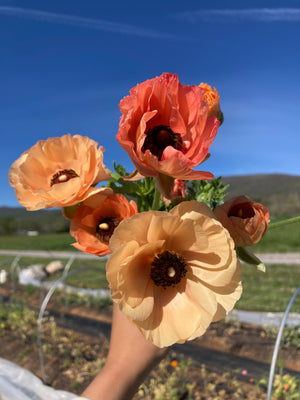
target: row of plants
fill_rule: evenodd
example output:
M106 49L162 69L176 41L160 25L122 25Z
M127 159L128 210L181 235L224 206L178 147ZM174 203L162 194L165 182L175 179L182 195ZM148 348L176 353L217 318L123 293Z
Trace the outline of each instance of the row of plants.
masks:
M151 374L146 382L142 384L133 400L220 400L237 399L262 400L266 398L267 376L257 380L247 376L247 371L237 371L245 377L244 382L240 381L234 376L227 373L217 373L209 371L204 364L199 365L189 358L171 351L167 358L163 360ZM43 322L43 350L46 358L57 359L60 366L60 373L64 376L65 386L59 388L66 390L79 393L81 389L104 365L109 343L105 339L90 343L80 340L75 332L58 327L52 317L47 317ZM17 299L13 299L6 304L0 303L0 336L9 335L17 335L22 345L22 350L18 355L19 362L25 361L31 352L36 352L36 325L37 313L29 309L24 303ZM273 395L272 399L288 400L299 399L300 380L293 376L286 374L278 374L275 378ZM287 340L285 345L295 345L292 341ZM300 342L300 336L298 331L298 340L296 344ZM290 330L285 339L290 336ZM26 347L24 344L31 345Z
M243 263L242 271L243 275L243 284L244 290L241 298L236 305L236 308L245 310L275 312L283 312L285 309L292 295L299 285L300 279L300 265L268 265L265 273L258 273L254 267ZM82 267L86 267L86 270L71 276L65 281L67 285L74 286L78 288L95 289L108 289L108 284L106 278L106 273L105 269L106 261L99 259L75 259L71 265L70 272ZM22 269L27 268L31 265L40 264L45 266L54 259L50 259L29 257L21 257L15 270L14 279L17 281L18 268ZM0 256L0 269L5 270L10 278L11 266L15 257ZM54 274L49 276L46 280L51 281L58 279L62 276L62 271L59 271ZM292 308L292 312L297 312L300 308L300 298L298 295ZM66 265L68 260L60 259L62 265Z

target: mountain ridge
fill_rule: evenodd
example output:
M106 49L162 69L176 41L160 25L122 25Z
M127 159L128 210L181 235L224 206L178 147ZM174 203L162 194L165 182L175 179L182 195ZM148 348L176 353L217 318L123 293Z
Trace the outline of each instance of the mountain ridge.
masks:
M300 214L300 175L295 175L275 173L269 174L261 173L263 174L235 175L225 176L221 178L223 184L230 184L227 193L226 200L232 197L243 195L248 195L254 201L260 202L265 205L273 216L292 216ZM9 217L25 219L29 219L46 218L47 220L52 216L63 218L60 209L38 210L33 212L29 211L22 207L18 207L0 206L0 219Z

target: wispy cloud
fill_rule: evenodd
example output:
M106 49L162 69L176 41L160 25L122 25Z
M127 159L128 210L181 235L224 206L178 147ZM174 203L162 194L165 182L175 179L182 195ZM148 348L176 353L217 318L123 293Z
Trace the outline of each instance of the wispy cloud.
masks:
M190 22L202 21L209 22L215 21L222 22L240 22L244 21L265 22L300 22L300 8L253 8L251 9L211 9L188 11L180 13L174 14L173 17L187 20Z
M89 29L98 30L122 34L159 39L167 39L174 38L172 35L165 33L153 30L142 28L132 25L99 19L87 18L69 15L55 13L17 7L4 6L0 6L0 14L26 19L58 24L69 25Z

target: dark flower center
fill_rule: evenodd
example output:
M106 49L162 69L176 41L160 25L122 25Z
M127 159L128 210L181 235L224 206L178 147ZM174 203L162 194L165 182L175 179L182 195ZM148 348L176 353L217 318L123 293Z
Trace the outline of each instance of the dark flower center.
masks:
M235 205L229 210L228 217L235 216L233 217L238 217L242 219L251 218L255 216L255 213L251 204L245 203L241 203L243 204L237 204Z
M108 244L111 237L115 229L118 225L120 222L120 220L116 218L105 218L99 222L96 228L96 235L98 239L102 242L106 244Z
M63 170L62 170L53 175L52 179L51 180L50 186L52 186L55 184L64 183L68 181L73 178L78 177L77 173L74 170L70 169L65 169Z
M164 150L167 146L171 146L178 150L183 150L183 142L180 133L174 133L170 127L164 125L160 125L148 130L142 149L142 153L149 149L153 155L157 156L158 160L161 160L162 155Z
M154 259L151 265L152 266L150 276L155 285L163 287L165 289L170 286L174 287L175 285L179 283L186 274L187 270L187 266L183 257L172 251L167 250L162 253L158 254Z

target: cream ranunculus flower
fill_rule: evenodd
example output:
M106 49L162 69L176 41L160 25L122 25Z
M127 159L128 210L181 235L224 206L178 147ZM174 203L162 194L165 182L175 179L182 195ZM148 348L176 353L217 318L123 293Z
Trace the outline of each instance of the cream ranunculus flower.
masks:
M109 171L103 163L103 153L104 149L101 145L98 149L98 143L89 138L78 135L72 136L68 134L61 137L55 137L39 141L31 148L23 153L12 165L9 171L9 181L11 186L14 187L16 195L20 204L31 211L44 208L72 206L99 192L100 189L92 186L111 177Z
M113 301L119 304L120 308L140 330L146 339L150 339L157 347L163 347L193 339L202 335L211 323L224 317L232 308L241 295L240 266L234 248L234 243L228 232L215 218L211 210L203 203L193 201L180 203L169 212L151 211L137 214L119 224L110 240L110 247L112 254L107 264L107 278L109 282Z

